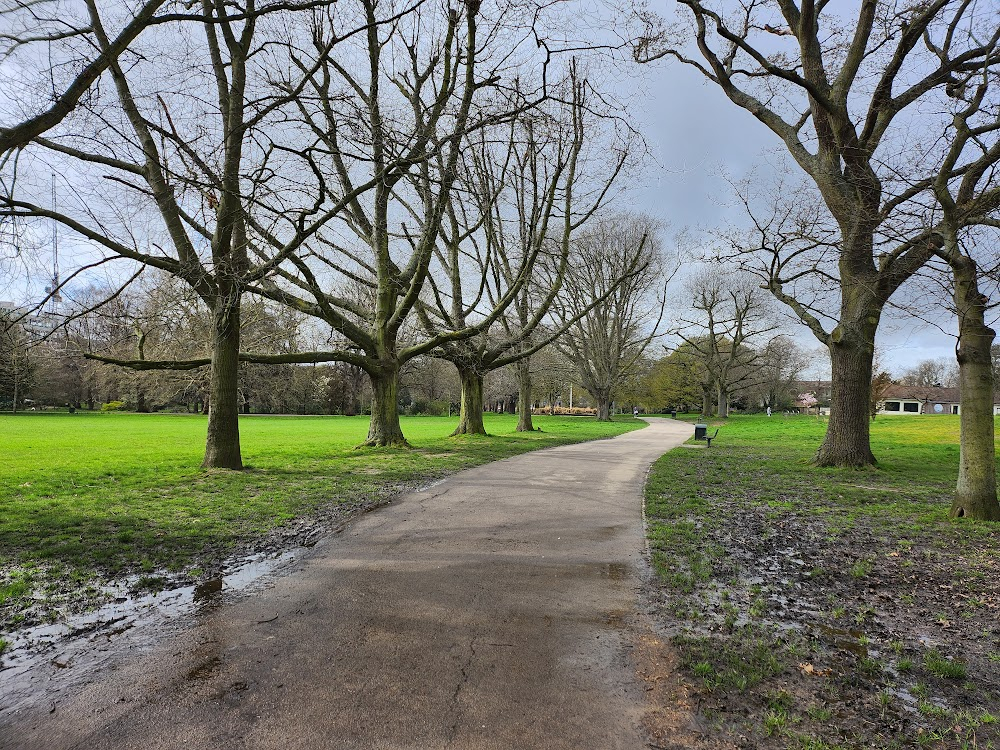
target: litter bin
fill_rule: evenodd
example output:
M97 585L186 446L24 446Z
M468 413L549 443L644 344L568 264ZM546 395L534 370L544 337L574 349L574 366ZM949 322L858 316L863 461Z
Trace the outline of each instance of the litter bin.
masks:
M676 419L677 414L677 410L676 409L672 409L670 413L672 419Z
M706 438L707 432L707 424L703 423L695 423L695 429L694 440L702 440Z

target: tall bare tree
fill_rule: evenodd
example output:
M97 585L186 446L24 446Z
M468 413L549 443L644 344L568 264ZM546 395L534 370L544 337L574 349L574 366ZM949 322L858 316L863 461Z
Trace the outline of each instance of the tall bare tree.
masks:
M174 46L168 51L159 40L150 50L131 52L127 66L112 54L114 42L95 15L93 33L100 52L108 55L112 91L77 108L62 130L32 141L31 166L56 164L78 176L59 208L44 205L38 196L37 183L12 168L6 176L1 202L8 217L54 220L111 258L166 271L190 285L212 315L210 358L174 361L106 359L134 369L191 369L211 364L208 427L204 467L242 469L238 424L238 375L241 303L245 285L261 279L354 196L330 196L318 178L310 186L287 179L299 157L284 144L288 133L264 132L285 118L280 110L300 92L293 86L274 87L268 65L278 65L273 40L297 5L311 9L315 2L235 6L223 0L202 0L197 27L185 19L164 30ZM263 261L251 257L249 247L272 246L280 236L279 247Z
M627 144L615 141L600 155L601 169L594 168L598 160L580 156L585 144L604 143L587 81L579 76L573 63L565 87L568 92L545 109L537 108L514 120L506 144L499 150L481 136L466 148L470 156L461 190L454 191L436 257L439 271L429 276L433 302L420 306L421 317L427 330L459 330L484 317L500 318L496 324L476 336L440 345L439 356L456 364L462 384L460 419L454 434L483 434L483 378L490 372L518 362L520 430L530 430L530 356L556 338L566 326L542 328L554 299L559 294L569 263L571 237L596 213L622 169L629 154ZM542 274L543 263L552 273ZM466 195L475 205L466 207Z
M898 4L879 0L862 0L854 13L837 15L830 3L787 0L758 0L728 4L703 0L677 0L688 12L697 52L693 53L652 25L635 51L643 62L667 56L695 68L779 137L790 155L816 186L836 229L835 251L814 264L813 270L836 284L840 295L829 327L796 295L796 281L803 271L786 257L777 257L766 280L773 295L789 306L832 353L833 405L826 436L815 458L819 465L859 466L875 463L870 444L867 402L854 396L869 391L875 334L885 305L900 286L924 265L940 245L940 238L914 217L913 202L929 193L945 156L927 114L977 75L989 75L997 64L993 51L1000 34L995 8L966 0L936 0ZM920 161L912 159L914 134L929 132Z
M694 316L682 316L674 332L697 354L714 383L716 394L716 414L721 418L728 418L730 393L738 378L746 378L757 362L760 353L754 349L755 342L774 330L775 324L762 290L751 275L724 275L721 268L709 267L689 278L686 286Z
M339 348L317 355L353 364L365 370L371 379L373 396L368 446L406 445L398 414L399 375L404 364L440 346L487 331L503 311L506 302L473 322L460 321L457 328L440 326L423 336L413 322L439 247L468 134L504 124L546 99L546 58L533 43L529 60L544 71L540 79L517 67L528 53L522 39L511 50L507 27L513 6L502 4L481 19L479 2L469 2L440 16L437 9L424 6L405 22L384 28L375 25L377 4L362 0L370 22L363 67L352 68L322 54L322 47L338 27L333 21L316 25L315 50L296 59L300 69L310 71L307 95L300 98L300 119L316 136L319 145L310 155L317 171L346 193L353 192L360 176L380 175L371 194L350 202L340 222L320 234L307 257L290 258L274 279L255 288L255 292L293 306L328 323L340 338ZM411 169L387 170L387 163L406 153ZM467 232L458 228L454 241Z
M571 324L554 345L577 367L581 383L597 403L597 420L607 421L616 389L640 363L648 347L658 333L666 302L666 283L673 274L665 267L658 224L647 216L631 214L619 214L604 218L574 238L571 259L571 270L566 279L563 293L555 299L552 309L558 325ZM603 300L594 306L594 299Z
M958 320L957 355L961 404L961 433L959 473L951 516L1000 521L1000 504L997 497L993 407L995 390L991 353L995 332L987 323L988 298L981 289L979 268L970 247L974 240L968 226L1000 227L1000 184L996 167L1000 161L1000 103L996 70L970 73L954 81L952 95L955 101L949 149L932 188L941 217L936 226L939 240L935 247L938 255L948 263L953 279L953 301ZM1000 60L1000 38L993 36L991 55ZM995 254L991 253L990 266L996 266Z

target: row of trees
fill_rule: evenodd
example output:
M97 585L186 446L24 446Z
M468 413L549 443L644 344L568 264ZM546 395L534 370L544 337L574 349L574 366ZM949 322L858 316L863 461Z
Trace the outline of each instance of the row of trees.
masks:
M981 292L977 248L993 227L999 226L1000 189L994 174L1000 155L1000 99L998 93L1000 18L995 5L955 0L895 3L862 0L849 12L825 3L679 1L690 22L692 45L685 45L648 15L635 57L643 62L667 57L693 68L772 131L807 178L803 190L790 185L762 200L760 191L742 191L752 228L734 237L728 257L753 273L828 348L832 364L833 404L826 436L815 459L820 466L863 466L876 463L869 442L868 400L856 396L870 391L875 339L883 311L904 284L938 258L951 272L953 304L959 319L958 360L963 401L960 473L952 514L1000 520L995 484L990 347L995 333L986 324L987 301Z
M160 360L180 360L204 351L211 317L195 296L165 275L158 285L137 284L108 303L53 330L39 324L60 322L52 315L18 321L18 313L7 313L0 345L0 408L62 406L92 410L113 405L140 412L170 410L208 413L210 409L210 380L206 369L137 371L87 358L86 353L101 350L107 358L150 357ZM355 415L369 412L372 393L369 379L362 369L346 363L264 365L244 362L239 366L238 391L240 413L319 414ZM403 413L446 415L459 406L463 384L453 363L432 355L412 359L401 371L397 407ZM305 316L261 299L249 298L243 305L241 340L257 349L275 353L308 351L316 347L318 330ZM531 358L528 382L539 397L528 404L527 419L540 403L554 404L574 384L577 389L577 404L583 399L575 366L552 347L545 347ZM497 368L488 373L482 388L484 407L516 410L524 360L513 365Z
M196 347L180 348L168 322L134 334L135 349L87 353L96 360L141 371L191 372L209 366L206 401L211 405L204 466L239 469L240 372L250 364L287 365L334 362L366 372L372 392L369 445L405 445L398 410L401 373L427 354L453 362L462 378L462 432L482 432L482 376L494 369L522 361L522 402L531 402L528 357L574 326L634 279L655 277L659 241L650 225L634 232L635 218L607 215L603 207L632 153L631 132L575 58L555 54L539 31L562 11L560 4L539 7L528 21L518 4L469 2L454 8L356 1L236 3L206 0L198 7L172 2L141 6L150 31L132 34L130 20L115 34L107 27L134 17L125 3L115 12L92 3L73 34L65 34L67 19L51 18L51 29L24 35L24 44L42 38L72 57L92 45L108 85L94 89L16 144L5 169L0 206L15 239L38 235L46 222L56 222L73 236L80 269L120 262L134 278L151 270L167 275L180 303L203 308ZM254 337L246 320L248 299L268 300L316 323L323 334L304 349ZM603 289L590 288L561 304L576 259L589 255L585 225L599 219L598 232L622 237L602 275ZM65 176L58 203L46 204L41 176L53 172ZM42 2L22 5L23 16L37 20ZM530 429L530 409L524 408L522 429Z
M211 407L206 465L238 468L237 363L345 362L365 370L374 388L370 445L404 444L395 404L401 367L428 352L445 353L466 372L468 415L476 411L475 374L487 364L530 355L544 338L581 326L588 309L542 325L534 305L556 303L573 263L573 237L598 212L629 159L630 142L609 96L543 31L558 28L563 38L575 36L565 5L467 1L456 8L313 0L236 4L225 1L85 4L81 21L43 13L62 5L35 0L14 6L8 17L23 18L25 33L6 35L15 62L31 61L35 44L44 44L58 64L38 70L37 81L60 93L43 107L29 86L11 92L32 116L1 132L8 156L3 176L3 212L15 237L38 235L38 221L54 220L84 241L96 264L117 259L165 271L189 286L211 312L211 355L182 361L116 360L139 369L200 367L211 360ZM989 329L981 285L982 249L999 223L1000 106L996 78L1000 23L994 6L961 0L897 3L863 0L850 12L811 2L682 0L692 34L672 34L644 11L634 56L642 63L667 58L692 67L772 131L807 178L803 188L785 184L778 196L743 190L750 228L731 235L724 259L751 273L829 349L834 402L827 434L815 460L821 466L864 466L875 462L869 441L868 404L876 333L884 310L901 287L937 263L948 269L959 326L958 364L963 398L961 467L953 514L1000 519L995 486ZM247 292L268 298L329 325L329 346L309 352L275 354L241 351L241 305ZM740 349L729 329L729 353L707 342L718 401L725 411L718 372L737 367ZM69 174L58 208L44 205L41 175ZM611 287L589 289L588 305L615 298ZM641 263L623 268L618 283L647 276ZM630 335L632 351L643 348L643 336ZM597 374L593 351L582 353Z

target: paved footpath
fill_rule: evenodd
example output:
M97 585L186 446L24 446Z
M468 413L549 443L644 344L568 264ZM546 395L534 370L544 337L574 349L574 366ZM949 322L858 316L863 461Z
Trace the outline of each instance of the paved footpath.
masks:
M149 653L133 655L58 704L20 712L0 728L0 747L26 749L171 748L393 750L613 750L646 748L640 725L645 696L628 658L624 618L633 612L643 554L641 491L649 463L693 434L688 424L651 418L651 426L616 438L534 452L466 471L365 516L317 548L299 569L254 596L198 614L192 626L171 636Z

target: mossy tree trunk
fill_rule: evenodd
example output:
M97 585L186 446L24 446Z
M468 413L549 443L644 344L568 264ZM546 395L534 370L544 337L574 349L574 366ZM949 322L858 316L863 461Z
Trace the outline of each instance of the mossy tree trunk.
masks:
M712 415L712 394L710 388L707 386L702 386L702 399L701 416L706 418Z
M363 446L384 447L394 446L401 447L410 447L401 430L398 407L399 367L396 362L386 364L378 371L369 373L373 391L369 432Z
M530 358L526 357L517 363L518 387L518 411L519 417L516 432L534 431L532 417L532 386L530 368Z
M461 398L459 423L452 435L461 435L468 434L487 435L483 420L484 403L483 396L483 378L474 367L458 366L461 385Z
M845 285L842 292L848 309L842 309L841 322L830 335L828 346L831 358L831 408L826 434L814 461L817 466L861 467L877 464L870 447L870 399L875 335L882 309L882 303L872 294L855 292Z
M957 354L961 403L960 416L961 429L959 474L952 506L949 515L983 520L1000 521L1000 506L997 499L993 410L994 390L991 351L996 332L985 324L985 316L988 300L980 293L977 281L978 269L973 259L958 252L956 247L949 260L954 278L954 300L959 319L959 338Z
M611 398L610 391L603 389L596 389L591 392L597 403L597 413L596 417L598 421L606 422L611 421Z
M720 418L728 418L729 412L729 394L727 389L724 385L722 380L717 381L717 416Z
M243 468L241 454L239 428L238 380L240 339L240 304L238 299L234 302L225 299L225 295L216 302L213 312L213 332L210 383L210 390L205 402L208 406L208 430L203 468L217 468L239 470Z

